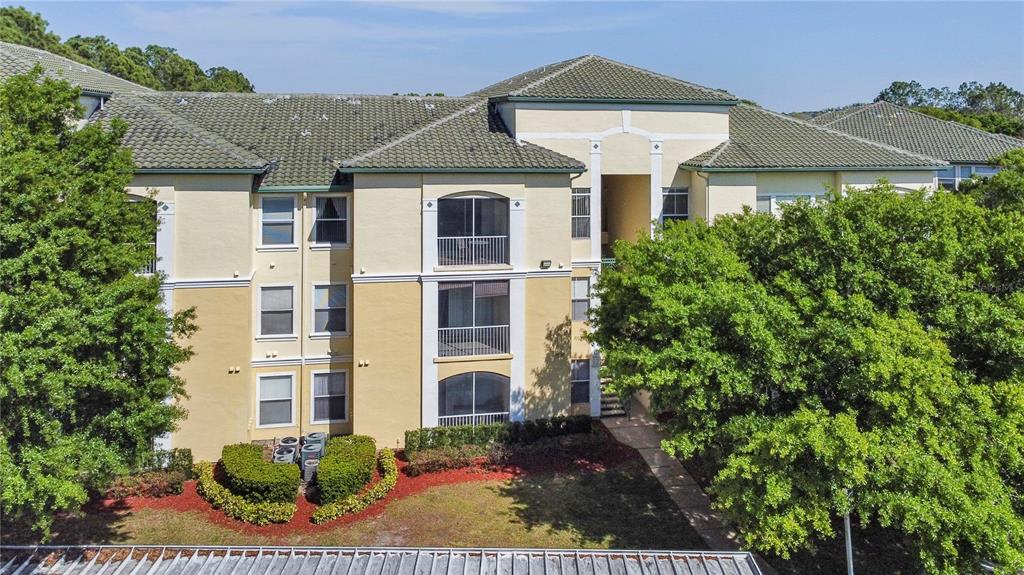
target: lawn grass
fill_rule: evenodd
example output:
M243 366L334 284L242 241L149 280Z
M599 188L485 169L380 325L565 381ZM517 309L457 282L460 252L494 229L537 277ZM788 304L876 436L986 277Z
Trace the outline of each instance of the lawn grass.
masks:
M638 461L607 470L531 474L509 480L487 480L439 486L389 503L381 515L334 528L278 536L247 532L211 522L202 512L144 508L133 510L123 509L61 520L54 528L54 543L96 543L125 544L388 546L592 548L705 549L704 545L643 463Z

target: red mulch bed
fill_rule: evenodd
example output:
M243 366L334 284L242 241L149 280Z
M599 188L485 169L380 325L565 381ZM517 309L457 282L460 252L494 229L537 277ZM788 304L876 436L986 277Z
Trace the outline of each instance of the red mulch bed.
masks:
M384 498L358 513L348 515L321 525L315 525L310 520L317 506L302 494L297 497L297 511L289 523L257 526L230 518L214 508L196 492L195 480L186 482L182 494L157 498L131 497L122 500L98 499L89 503L84 510L92 514L111 513L144 509L164 509L201 512L210 522L244 533L277 536L328 530L381 515L390 502L423 492L431 487L477 481L506 480L531 474L583 472L597 472L630 464L639 459L639 455L635 450L616 442L608 433L609 448L598 459L584 458L567 459L542 457L498 469L486 466L484 458L479 459L474 466L410 477L404 471L408 464L400 456L398 460L399 478L395 488ZM374 482L379 478L375 475Z

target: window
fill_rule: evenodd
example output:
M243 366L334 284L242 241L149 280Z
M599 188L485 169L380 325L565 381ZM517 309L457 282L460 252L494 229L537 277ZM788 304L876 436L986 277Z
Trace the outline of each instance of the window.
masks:
M313 287L313 333L341 333L347 331L347 284L332 284L330 285L318 285Z
M572 278L572 321L588 321L587 313L590 307L590 278Z
M572 360L570 377L571 385L571 403L590 403L590 359L586 360Z
M781 216L782 210L782 206L802 200L808 201L813 204L824 201L826 197L822 194L815 195L805 194L789 194L787 195L773 195L757 196L756 201L756 211L760 213L770 213L777 216Z
M951 166L937 171L937 175L939 186L951 190L956 188L956 167Z
M509 353L509 287L507 281L481 281L477 282L439 282L438 287L438 343L440 356L489 355Z
M314 227L314 244L334 245L346 244L348 240L348 222L347 197L315 197L316 207Z
M439 396L438 414L441 418L454 416L493 415L507 416L509 409L510 381L508 377L490 372L470 372L449 377L439 382ZM494 421L504 421L503 417Z
M294 374L289 374L261 375L258 380L258 396L259 400L258 415L258 426L263 427L293 425L293 388Z
M591 234L591 205L590 188L572 188L571 196L572 200L571 225L572 231L572 238L589 238Z
M262 287L260 294L260 335L264 336L281 335L294 335L294 321L293 288L289 286L276 286L272 287Z
M284 245L294 245L294 224L295 214L293 197L274 196L276 197L261 197L261 245L265 246Z
M968 165L959 166L959 175L960 179L969 179L971 176L973 167Z
M313 372L312 377L312 423L325 423L343 421L347 420L347 373L343 371L332 371L330 372Z
M988 166L975 166L973 171L974 175L985 177L990 177L994 175L1000 171L1000 167Z
M663 188L663 198L662 221L684 220L688 220L688 188Z
M438 201L438 265L481 265L508 264L509 259L508 235L509 231L509 204L507 198L445 198Z

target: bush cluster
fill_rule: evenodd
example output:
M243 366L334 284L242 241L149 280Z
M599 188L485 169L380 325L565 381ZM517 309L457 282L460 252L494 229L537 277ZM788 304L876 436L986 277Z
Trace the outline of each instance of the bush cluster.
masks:
M368 436L351 435L332 438L326 446L324 456L320 461L317 471L317 484L319 488L321 503L328 504L342 500L357 493L372 479L375 462L376 446L374 440Z
M574 415L505 423L416 429L405 432L405 451L410 454L420 450L469 445L488 447L497 443L513 444L520 443L531 443L543 438L574 434L589 433L593 432L593 419L588 415Z
M398 476L398 469L394 453L391 449L385 448L380 451L378 462L381 475L380 480L364 493L357 495L352 495L328 504L322 505L313 513L312 518L313 523L320 524L333 520L346 514L356 513L365 509L371 504L384 498L397 484Z
M112 499L123 499L129 497L160 497L181 494L183 490L183 484L190 477L178 470L154 470L121 476L114 479L106 493L106 497Z
M406 474L410 476L417 476L422 474L467 467L473 464L474 459L488 454L487 448L474 445L464 445L457 447L445 447L425 449L414 452L408 454L409 465L405 469Z
M234 519L257 525L265 525L269 523L285 523L291 520L297 508L293 498L291 502L253 502L233 493L216 479L214 471L214 465L208 462L199 462L195 467L198 478L197 483L197 492L215 508L220 509L228 516ZM279 467L296 467L280 465Z
M191 450L187 448L174 448L169 450L155 450L151 455L148 462L142 469L146 471L158 471L179 472L185 475L186 479L192 479L194 463Z
M262 446L251 444L226 445L222 451L222 461L227 487L234 493L251 502L258 503L265 502L294 503L301 480L299 467L292 465L274 464L264 459Z

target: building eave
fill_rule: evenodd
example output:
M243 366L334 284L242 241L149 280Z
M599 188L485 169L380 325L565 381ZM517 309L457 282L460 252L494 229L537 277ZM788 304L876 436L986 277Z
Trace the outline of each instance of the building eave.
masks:
M739 104L741 100L735 99L713 100L673 99L627 99L605 98L564 98L521 96L496 96L488 99L492 102L517 102L550 103L605 104L658 104L681 105L707 105L711 106L718 105L730 106Z

